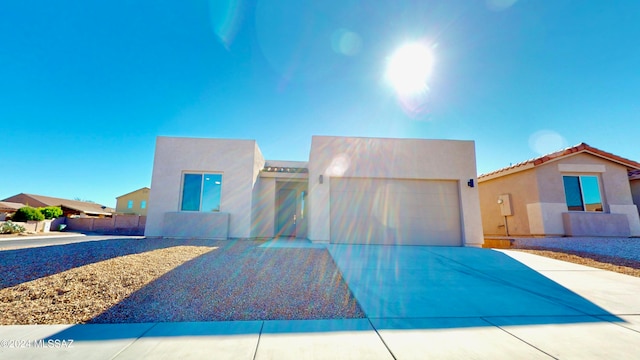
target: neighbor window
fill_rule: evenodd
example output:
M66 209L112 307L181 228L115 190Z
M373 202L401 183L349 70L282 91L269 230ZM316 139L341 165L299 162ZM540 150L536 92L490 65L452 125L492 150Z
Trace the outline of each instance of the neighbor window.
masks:
M134 201L132 200L128 200L127 204L127 208L130 209L132 209L134 204Z
M141 206L141 209L145 209L146 207L146 202L147 201L143 200L141 202L140 208Z
M181 209L183 211L200 211L205 212L220 211L221 188L222 182L222 174L188 173L183 176L183 183Z
M564 187L567 206L569 211L603 211L603 206L601 197L599 184L597 176L563 176Z

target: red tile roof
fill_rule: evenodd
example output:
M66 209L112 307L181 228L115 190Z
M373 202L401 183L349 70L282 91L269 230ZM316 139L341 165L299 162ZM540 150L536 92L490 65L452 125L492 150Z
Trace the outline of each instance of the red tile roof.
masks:
M478 177L478 180L503 173L508 174L544 164L544 163L579 153L588 153L617 163L627 167L630 170L640 170L640 163L616 155L596 148L584 143L580 143L580 144L555 152L521 162L511 166L496 170L487 174L483 174Z
M33 199L48 206L60 206L88 214L95 215L110 215L116 210L99 204L75 200L71 200L39 195L22 193L6 199L5 200L24 195L24 197Z

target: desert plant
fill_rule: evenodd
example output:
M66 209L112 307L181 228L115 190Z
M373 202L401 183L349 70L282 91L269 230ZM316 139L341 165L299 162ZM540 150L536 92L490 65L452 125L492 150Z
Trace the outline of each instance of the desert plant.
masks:
M45 219L54 219L60 217L63 213L62 209L59 207L53 206L49 206L47 207L38 208L38 209L43 215Z
M27 230L22 226L18 224L16 224L11 221L7 221L0 225L0 234L10 234L21 233Z
M25 206L17 210L12 217L12 221L23 222L32 220L39 221L44 220L44 215L37 209L29 206Z

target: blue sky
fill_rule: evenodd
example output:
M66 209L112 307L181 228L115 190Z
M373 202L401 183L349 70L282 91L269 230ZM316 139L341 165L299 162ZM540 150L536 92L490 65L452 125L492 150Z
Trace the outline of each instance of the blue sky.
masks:
M155 140L157 135L256 139L266 159L307 160L312 135L329 135L476 140L478 173L487 172L570 145L582 142L640 162L640 5L638 1L449 0L439 1L294 0L90 1L3 0L0 4L0 117L3 159L0 174L0 199L23 192L67 198L80 198L115 207L115 197L150 184ZM428 91L420 100L419 111L408 111L384 78L385 66L394 50L404 43L419 41L431 47L435 59Z

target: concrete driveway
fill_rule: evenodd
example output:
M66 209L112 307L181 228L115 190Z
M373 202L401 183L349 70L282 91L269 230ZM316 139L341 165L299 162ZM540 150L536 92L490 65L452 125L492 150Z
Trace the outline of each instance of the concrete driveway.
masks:
M204 358L229 359L498 359L639 359L640 349L640 279L633 277L519 252L469 248L326 245L367 317L356 319L227 321L219 322L0 326L0 359L44 358L77 359ZM302 241L294 243L295 247L318 246ZM39 339L45 339L44 345L34 346ZM73 344L66 348L63 342L73 340Z
M513 251L468 248L329 245L329 250L374 328L396 359L425 358L564 358L639 358L640 347L640 279L628 276Z

